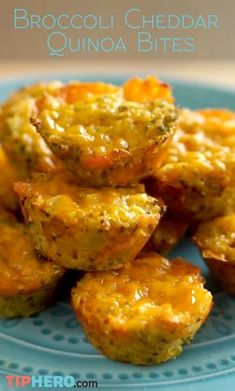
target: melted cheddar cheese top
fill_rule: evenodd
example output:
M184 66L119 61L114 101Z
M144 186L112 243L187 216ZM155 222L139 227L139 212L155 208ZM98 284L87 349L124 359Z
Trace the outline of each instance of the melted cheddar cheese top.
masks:
M199 269L179 259L170 262L155 253L147 253L131 263L116 271L89 273L81 280L73 291L73 303L75 310L79 308L85 313L95 313L97 318L99 316L113 324L125 325L125 327L133 329L140 328L152 321L176 323L184 323L188 324L198 318L204 313L204 308L211 304L211 294L203 288L203 281L200 275Z
M62 268L48 261L42 259L38 259L34 252L30 237L24 225L19 223L7 220L5 215L1 215L0 222L0 228L1 232L0 239L0 268L1 272L0 287L0 295L14 295L28 293L53 285L62 274Z

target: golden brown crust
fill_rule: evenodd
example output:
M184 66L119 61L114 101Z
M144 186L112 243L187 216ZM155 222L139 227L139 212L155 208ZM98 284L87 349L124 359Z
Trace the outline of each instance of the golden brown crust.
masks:
M183 110L179 122L179 127L173 138L173 142L169 148L169 153L162 167L156 170L156 180L152 190L156 194L162 197L168 206L171 212L177 216L196 221L207 220L214 217L229 213L235 210L235 140L234 136L235 126L235 113L225 110L214 110L202 110L194 112L187 110Z
M5 216L0 221L1 234L0 239L0 260L1 268L0 295L7 295L27 294L44 288L51 285L63 274L62 268L44 259L38 259L34 253L32 242L27 230L26 226L20 223L6 220Z
M194 237L195 244L197 245L201 252L203 258L219 283L224 290L231 294L235 295L235 215L229 215L214 219L199 225Z
M186 232L188 227L188 223L186 221L177 219L172 217L168 214L165 214L158 225L154 231L150 239L145 247L146 250L155 251L161 255L165 255L169 253L180 241L184 236Z
M22 89L16 92L6 101L2 105L0 113L0 124L1 140L5 151L18 173L19 178L26 178L31 175L34 171L45 172L50 172L59 169L59 164L50 150L42 138L37 132L36 128L31 120L37 110L36 101L45 94L55 94L62 84L58 82L53 82L49 83L39 83Z
M38 259L34 253L32 242L26 228L23 224L18 223L14 217L2 210L0 216L0 268L1 272L0 287L0 317L6 317L29 316L43 309L53 301L56 289L64 273L62 268L44 259Z
M170 262L155 253L146 253L131 263L116 271L88 273L77 285L72 291L72 303L74 310L90 341L109 358L120 361L144 365L156 364L171 359L181 353L183 344L191 339L205 320L211 308L212 302L212 295L203 288L203 282L198 269L180 259Z
M0 318L5 318L28 317L37 314L45 309L54 302L56 295L59 286L60 280L55 280L53 285L28 293L23 293L11 295L0 295Z
M102 84L102 88L86 87L93 93L87 94L80 93L81 86L74 84L72 98L62 94L56 96L46 95L38 101L37 106L38 110L32 120L37 129L58 158L63 162L75 181L84 186L124 186L137 183L145 176L150 175L165 155L166 140L174 133L176 120L178 116L178 112L172 103L170 88L155 79L139 80L134 79L129 81L130 85L138 83L138 89L133 91L130 97L130 87L128 83L121 88Z
M111 188L95 189L78 187L58 177L42 177L30 183L19 183L14 187L20 198L25 219L29 223L35 246L40 253L65 267L83 270L92 270L115 269L132 260L141 250L151 235L161 216L163 206L162 202L146 195L143 186L131 188Z
M164 142L174 131L173 123L177 112L169 102L173 102L170 88L153 77L149 77L145 80L137 79L132 79L123 87L101 82L87 82L83 83L76 81L65 84L60 82L40 83L24 88L14 93L2 106L0 110L0 127L1 137L5 151L15 166L20 180L27 178L35 172L57 172L62 170L61 164L55 157L50 148L55 152L73 174L75 179L83 185L107 185L112 184L125 185L129 183L136 183L144 174L153 170L153 163L157 164L156 152L159 148L159 161L163 158L165 149ZM154 102L157 98L164 100L166 107L159 111L161 115L154 113ZM131 145L142 126L142 132L141 143L136 147ZM110 131L105 121L110 110L114 113L110 117ZM146 140L152 139L152 143L146 144L142 147L146 132ZM130 86L132 93L130 100L123 98L130 95ZM62 128L66 131L63 138L60 132ZM93 107L103 101L103 107ZM151 128L155 128L155 134L151 136ZM38 131L45 137L47 143L43 140ZM122 133L120 123L124 123ZM97 129L94 136L92 128ZM131 132L130 138L124 136ZM81 119L81 124L78 120L77 116ZM85 115L86 119L85 124L83 120ZM53 121L55 129L51 126ZM108 111L105 106L110 106ZM91 141L95 136L95 142Z

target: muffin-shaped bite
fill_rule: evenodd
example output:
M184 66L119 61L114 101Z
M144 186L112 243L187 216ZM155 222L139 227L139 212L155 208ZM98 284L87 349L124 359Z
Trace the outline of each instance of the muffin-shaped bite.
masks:
M58 285L64 273L62 268L45 259L38 259L34 252L32 242L25 226L17 222L13 216L9 215L4 212L0 212L0 268L1 272L0 287L0 317L10 318L17 317L27 317L32 315L41 311L53 302Z
M194 240L201 252L203 258L214 275L216 279L223 289L229 293L235 295L235 214L231 215L220 217L204 223L200 224L197 231L194 236Z
M184 217L193 221L207 220L211 218L230 213L235 210L235 113L223 109L219 110L204 110L193 112L185 109L180 116L179 127L174 136L165 163L155 172L156 180L152 190L154 194L162 197L168 206L171 212L180 218Z
M11 161L15 166L20 178L26 178L36 171L41 172L52 172L60 170L61 166L43 139L37 131L37 121L35 121L41 101L46 97L52 96L56 97L61 101L65 100L70 103L96 95L100 95L110 93L118 93L120 88L113 85L99 82L95 83L90 83L72 82L65 84L55 80L54 82L34 84L23 88L16 92L7 100L2 105L0 111L0 124L1 140L7 154Z
M178 356L182 351L183 344L189 342L193 337L207 317L212 305L212 296L203 286L203 281L199 269L180 259L170 262L156 253L146 253L131 263L116 271L87 273L72 291L72 306L86 334L93 345L109 358L120 361L143 365L157 364Z
M163 216L158 225L154 231L150 239L146 245L145 249L150 251L155 251L161 255L165 255L169 253L180 241L184 236L186 232L188 227L188 223L181 219L177 219L167 214Z
M30 223L30 228L36 249L43 255L68 268L83 270L93 270L116 269L135 258L150 237L160 218L163 207L162 202L145 194L143 185L133 188L109 188L97 189L78 187L58 177L40 177L30 183L19 183L14 186L20 198L25 219Z
M19 204L18 199L13 189L13 183L19 180L20 179L18 175L18 173L14 166L7 157L1 145L0 146L0 208L5 208L9 210L13 211L19 208Z
M48 95L38 101L38 111L32 120L49 147L64 164L76 183L83 186L99 187L104 186L124 186L138 183L142 178L152 174L165 157L168 139L174 134L178 112L173 104L168 101L167 97L162 98L161 90L167 88L170 96L169 88L157 81L158 93L154 90L153 97L150 93L148 100L144 94L144 100L140 100L140 86L137 92L129 96L128 88L121 88L117 91L101 94L95 94L85 95L81 100L74 91L73 99L64 98Z
M53 82L49 83L41 83L26 87L16 92L6 101L2 105L0 113L0 124L1 140L4 148L9 158L16 168L20 178L26 178L31 175L34 171L45 172L50 172L55 170L59 164L51 151L37 131L35 126L32 121L32 117L36 116L37 110L36 101L44 96L57 93L58 89L62 87L62 84L58 82Z

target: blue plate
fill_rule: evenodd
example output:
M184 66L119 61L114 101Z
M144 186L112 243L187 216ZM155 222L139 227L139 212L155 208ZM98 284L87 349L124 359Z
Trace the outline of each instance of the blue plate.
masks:
M184 352L178 359L157 366L147 367L140 367L113 362L107 359L100 354L90 345L75 318L68 301L62 298L52 307L40 314L28 319L0 320L0 390L7 391L5 376L10 374L19 375L72 375L77 379L84 381L97 381L99 390L138 390L206 391L210 389L221 391L222 387L232 391L235 380L235 300L219 290L211 278L198 252L187 237L174 251L171 256L182 256L200 267L207 280L207 285L214 294L215 305L209 319L197 335L192 344L185 347ZM179 105L195 108L204 107L220 107L235 108L235 91L215 87L170 80L174 88L174 93ZM11 91L23 85L42 78L38 77L26 80L0 81L0 100L5 99ZM123 82L121 78L106 78L98 76L92 79L103 79L116 83ZM76 74L69 79L77 79Z

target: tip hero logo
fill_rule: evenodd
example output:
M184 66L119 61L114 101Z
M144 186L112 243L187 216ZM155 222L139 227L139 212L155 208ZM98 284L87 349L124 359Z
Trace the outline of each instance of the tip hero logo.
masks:
M22 376L6 375L5 377L9 389L24 388L29 386L36 389L41 388L69 388L73 387L80 388L98 388L98 385L97 381L76 380L73 376L27 376Z

